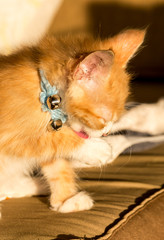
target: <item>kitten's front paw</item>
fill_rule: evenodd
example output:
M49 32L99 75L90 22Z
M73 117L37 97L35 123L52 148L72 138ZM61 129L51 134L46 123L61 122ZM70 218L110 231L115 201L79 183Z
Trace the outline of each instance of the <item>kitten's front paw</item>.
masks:
M110 162L112 158L112 151L111 147L107 142L102 139L98 138L90 138L92 139L87 139L83 145L79 150L75 152L73 163L73 167L77 168L82 167L90 167L94 166L95 167L99 167L106 164Z
M80 211L87 210L91 209L93 205L93 201L91 197L85 192L80 192L78 193L72 197L68 199L62 203L57 203L53 205L53 203L51 209L55 211L57 211L63 213L75 212Z

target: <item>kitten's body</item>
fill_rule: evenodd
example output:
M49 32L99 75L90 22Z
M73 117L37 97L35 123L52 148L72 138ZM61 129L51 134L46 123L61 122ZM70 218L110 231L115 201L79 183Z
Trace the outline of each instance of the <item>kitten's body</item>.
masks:
M44 39L37 47L24 49L10 56L0 58L0 176L0 195L1 199L8 197L18 197L51 193L50 203L53 209L63 212L77 211L91 208L93 204L92 199L84 192L79 193L75 181L74 167L93 166L100 166L108 162L108 157L111 152L110 146L105 141L99 137L108 132L111 127L111 123L117 120L122 113L129 89L129 76L125 71L125 66L142 42L144 37L144 31L134 30L130 30L104 41L95 41L90 38L78 38L73 39L69 37L61 38L57 38L53 37ZM41 90L38 69L43 69L46 77L52 86L56 86L62 99L61 109L68 114L68 121L63 126L59 132L46 130L50 120L50 113L41 111L41 104L39 100L39 95ZM41 168L46 180L45 183L41 182L36 177L31 179L30 175L35 167ZM87 139L81 137L80 132L84 131L89 138Z

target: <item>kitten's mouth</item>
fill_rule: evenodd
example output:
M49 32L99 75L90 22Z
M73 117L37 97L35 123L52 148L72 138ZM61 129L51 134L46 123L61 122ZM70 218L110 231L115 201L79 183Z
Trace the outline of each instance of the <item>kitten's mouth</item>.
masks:
M89 136L86 132L82 131L78 132L74 130L73 130L78 136L82 138L87 139L89 138Z
M108 123L108 124L105 128L98 130L94 130L80 124L76 121L77 122L73 122L69 125L73 132L76 133L77 136L84 139L92 138L107 137L110 133L111 135L111 127L113 123Z
M78 131L73 130L78 136L82 138L87 139L89 138L89 135L84 131L76 132ZM106 137L111 133L109 132L104 134L103 133L102 137Z

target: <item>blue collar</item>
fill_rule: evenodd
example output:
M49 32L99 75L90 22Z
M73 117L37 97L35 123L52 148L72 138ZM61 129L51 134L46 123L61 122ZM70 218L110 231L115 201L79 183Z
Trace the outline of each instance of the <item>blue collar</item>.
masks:
M46 78L44 74L43 70L39 69L39 73L41 80L41 90L42 90L40 94L40 101L42 104L42 109L44 112L48 111L50 113L51 117L51 119L55 121L60 119L63 122L61 123L65 123L67 119L67 115L60 109L56 109L52 110L48 108L47 103L47 98L53 95L58 94L58 91L56 87L54 86L52 87L49 82Z

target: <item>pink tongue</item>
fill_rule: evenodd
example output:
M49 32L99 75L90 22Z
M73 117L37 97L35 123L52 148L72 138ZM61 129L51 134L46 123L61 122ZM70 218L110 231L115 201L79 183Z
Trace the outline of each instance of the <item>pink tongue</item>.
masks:
M87 135L88 134L82 131L78 132L75 131L76 134L80 137L86 139L90 137Z

